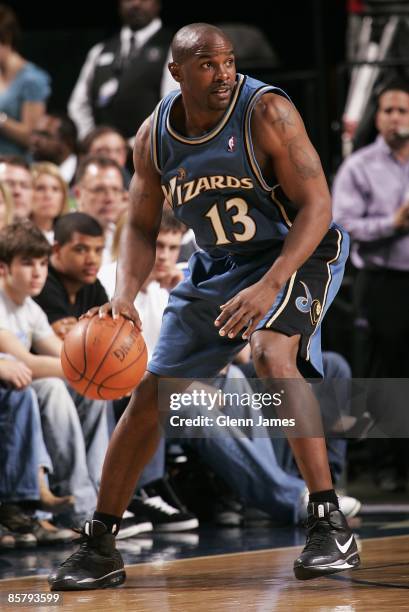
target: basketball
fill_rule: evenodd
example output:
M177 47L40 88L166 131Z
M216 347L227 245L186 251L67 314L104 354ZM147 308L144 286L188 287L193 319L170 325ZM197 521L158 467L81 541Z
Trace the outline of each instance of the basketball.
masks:
M81 394L92 399L117 399L131 392L139 383L145 371L147 363L147 349L142 335L130 320L120 316L115 320L111 317L101 318L97 315L90 318L82 318L66 336L64 340L61 357L62 367L66 378L71 387Z

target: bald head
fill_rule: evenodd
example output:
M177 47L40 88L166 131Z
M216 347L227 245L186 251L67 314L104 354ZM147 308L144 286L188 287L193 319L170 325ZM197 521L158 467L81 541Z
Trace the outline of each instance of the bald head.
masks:
M172 54L174 62L181 64L194 55L206 55L211 45L214 53L219 41L220 47L225 47L229 45L232 51L233 45L227 35L219 28L210 24L204 23L194 23L183 27L175 35L172 42Z

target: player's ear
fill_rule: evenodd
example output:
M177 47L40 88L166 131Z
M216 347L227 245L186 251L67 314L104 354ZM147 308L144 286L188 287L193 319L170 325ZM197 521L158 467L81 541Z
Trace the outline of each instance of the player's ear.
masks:
M175 81L180 82L181 80L180 71L180 67L178 63L173 61L168 63L168 68L171 74Z

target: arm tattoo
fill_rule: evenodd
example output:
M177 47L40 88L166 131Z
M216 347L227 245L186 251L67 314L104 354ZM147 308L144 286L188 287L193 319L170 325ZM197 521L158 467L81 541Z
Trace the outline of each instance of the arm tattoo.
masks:
M272 125L278 128L280 133L282 144L286 144L288 136L286 132L288 126L294 126L294 122L293 122L291 117L292 111L291 107L285 109L281 108L275 103L271 106L273 106L275 117L272 121Z
M289 144L288 149L289 157L296 171L303 180L305 180L319 176L321 172L321 167L319 159L313 157L300 145L293 142Z

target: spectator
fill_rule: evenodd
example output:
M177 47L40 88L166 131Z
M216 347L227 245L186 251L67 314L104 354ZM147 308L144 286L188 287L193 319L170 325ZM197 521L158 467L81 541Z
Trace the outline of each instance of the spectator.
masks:
M104 245L103 229L95 219L84 213L74 212L58 220L55 226L55 241L49 267L47 280L41 293L34 299L44 311L55 333L62 339L77 321L79 317L93 307L101 305L107 301L107 295L97 276L100 267Z
M52 472L52 464L44 442L38 405L34 391L28 387L32 380L31 371L24 363L2 356L0 360L0 539L0 547L29 547L38 544L59 544L70 541L74 535L72 531L58 529L47 520L35 518L28 510L37 506L53 511L58 510L72 503L72 497L58 498L52 495L44 481L44 469Z
M109 126L98 126L88 134L82 142L82 149L85 154L106 157L115 161L123 168L126 164L129 148L128 144L118 130Z
M357 374L378 377L407 377L409 373L409 321L406 299L409 294L409 85L403 82L397 82L388 86L379 96L376 123L379 134L375 142L354 153L341 166L335 178L333 190L334 218L347 229L353 239L352 262L358 270L355 289L356 307L356 325L369 327L371 335L371 352L368 356L368 367Z
M120 167L117 162L107 158L96 156L87 156L81 162L78 169L74 191L78 204L79 209L93 217L102 225L105 233L105 247L103 255L103 264L112 260L111 254L112 242L116 223L124 207L125 188L123 175Z
M0 156L0 182L4 182L8 188L12 196L14 205L14 211L13 215L14 219L26 219L30 215L32 207L32 199L33 195L32 178L29 165L22 157L16 156Z
M69 212L69 204L67 184L62 177L57 166L52 163L46 162L34 164L32 167L33 185L33 195L31 219L35 225L39 228L50 243L53 244L54 240L54 223L60 216Z
M354 372L356 376L376 378L406 378L409 374L409 320L407 304L409 297L409 85L406 81L397 80L388 84L379 95L376 116L376 127L379 133L375 142L362 148L350 156L340 168L335 178L333 192L334 216L350 233L353 240L352 261L357 269L354 291L355 313L354 331L355 339L355 355ZM384 443L369 446L373 449L372 461L373 475L377 485L389 491L406 489L409 470L409 459L407 451L407 440L395 438ZM384 405L378 394L370 407L371 414L383 413ZM390 410L395 411L392 404Z
M51 162L59 167L61 175L67 184L71 185L74 179L78 161L77 154L77 131L75 123L67 115L59 113L48 113L38 119L34 126L30 136L30 150L33 160L42 162L46 161Z
M14 212L14 204L13 199L9 190L7 186L4 182L0 181L0 230L11 222L13 218Z
M118 0L120 17L123 25L120 32L109 40L99 43L90 50L68 104L69 114L77 124L80 138L83 138L99 124L110 125L118 129L126 139L132 138L143 121L154 109L162 94L161 89L162 81L167 74L167 62L172 33L164 28L159 17L161 5L160 0Z
M45 111L45 104L50 92L50 78L48 74L21 56L16 49L20 35L20 28L14 11L3 3L0 7L0 43L1 47L0 62L0 67L2 82L2 89L0 95L0 154L24 154L28 146L30 133L36 121Z
M75 494L75 514L67 517L71 524L79 521L95 508L96 494L101 474L103 457L108 443L107 405L105 401L88 400L72 391L72 398L64 383L60 359L61 341L49 325L45 314L32 298L41 292L47 276L49 255L51 247L41 232L30 222L10 224L0 232L0 260L4 273L4 285L0 293L0 351L11 355L26 364L32 372L34 388L39 401L44 437L54 468L50 482L57 495Z
M88 134L82 142L82 150L85 155L94 155L108 158L117 162L122 169L126 188L128 188L131 178L130 173L126 166L130 149L126 141L119 131L112 127L108 126L98 126Z

